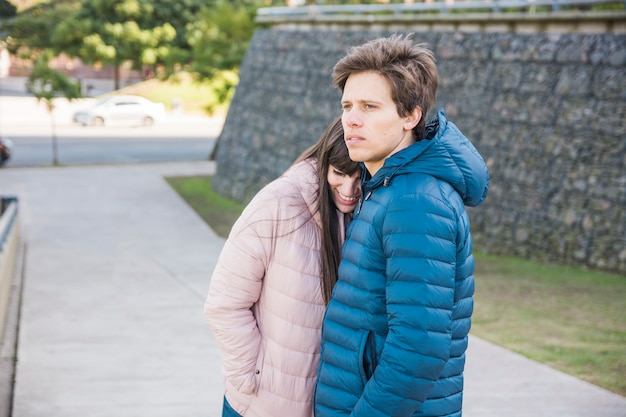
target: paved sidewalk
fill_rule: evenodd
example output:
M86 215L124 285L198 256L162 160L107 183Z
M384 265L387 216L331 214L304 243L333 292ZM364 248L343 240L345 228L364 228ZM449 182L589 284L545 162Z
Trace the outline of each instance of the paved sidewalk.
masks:
M210 331L203 321L202 308L211 273L223 242L163 180L163 176L210 174L215 170L212 162L175 163L57 168L14 168L0 170L0 194L18 196L24 250L23 291L13 412L12 417L211 417L220 415L222 396L219 359ZM477 338L471 338L466 374L465 417L626 417L626 399L528 360Z
M0 193L18 196L25 257L22 305L14 398L13 417L102 417L218 416L221 408L221 388L218 354L201 313L214 263L222 242L161 177L171 175L213 174L215 166L209 162L187 162L183 163L64 168L6 169L0 171Z

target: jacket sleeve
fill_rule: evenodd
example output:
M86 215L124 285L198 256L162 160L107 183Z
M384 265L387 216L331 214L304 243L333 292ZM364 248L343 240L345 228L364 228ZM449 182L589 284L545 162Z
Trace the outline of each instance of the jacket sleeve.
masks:
M457 224L455 211L434 192L398 198L390 203L384 219L380 237L386 262L386 301L388 332L376 369L367 384L351 415L355 417L393 416L400 417L413 415L425 400L439 378L450 356L454 292Z
M254 305L260 297L264 277L270 256L272 241L272 200L261 194L251 201L233 227L229 236L225 243L212 276L204 309L205 318L214 334L218 345L223 366L224 382L230 385L236 390L245 394L251 394L256 392L255 372L260 348L260 336L253 310Z

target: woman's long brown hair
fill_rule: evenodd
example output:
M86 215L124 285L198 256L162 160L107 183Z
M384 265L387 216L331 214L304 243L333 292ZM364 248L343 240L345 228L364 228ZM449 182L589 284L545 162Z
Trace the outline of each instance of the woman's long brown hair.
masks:
M330 301L333 288L338 278L338 268L341 257L341 247L339 239L340 234L339 227L338 212L331 196L331 191L327 180L328 172L330 165L350 176L361 169L359 163L350 160L348 150L345 143L341 117L337 117L328 127L318 142L302 153L295 162L299 162L311 158L317 159L317 171L319 180L318 197L318 204L321 220L321 256L320 263L322 276L321 280L322 294L326 304Z

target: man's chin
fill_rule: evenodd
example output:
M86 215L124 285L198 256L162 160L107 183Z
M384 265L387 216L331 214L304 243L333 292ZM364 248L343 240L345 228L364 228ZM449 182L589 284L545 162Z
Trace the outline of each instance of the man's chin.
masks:
M350 151L350 148L349 151L349 156L352 161L357 162L365 162L366 158L366 157L359 152L355 151Z

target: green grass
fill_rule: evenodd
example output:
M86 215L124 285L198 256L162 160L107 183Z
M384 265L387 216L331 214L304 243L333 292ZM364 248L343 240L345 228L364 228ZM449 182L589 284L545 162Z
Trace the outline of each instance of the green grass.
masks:
M472 334L559 370L626 397L626 295L626 277L576 268L541 264L516 258L500 257L476 253L476 290ZM211 191L211 177L177 177L166 179L219 236L225 237L244 207L222 197Z
M243 205L222 197L218 194L212 191L212 177L208 176L198 176L196 177L167 177L166 180L170 185L198 214L218 235L224 238L227 236L232 226L239 216L243 209Z
M541 264L521 259L480 255L476 255L476 291L472 333L478 336L550 366L624 396L626 395L626 282L626 277L578 268Z

